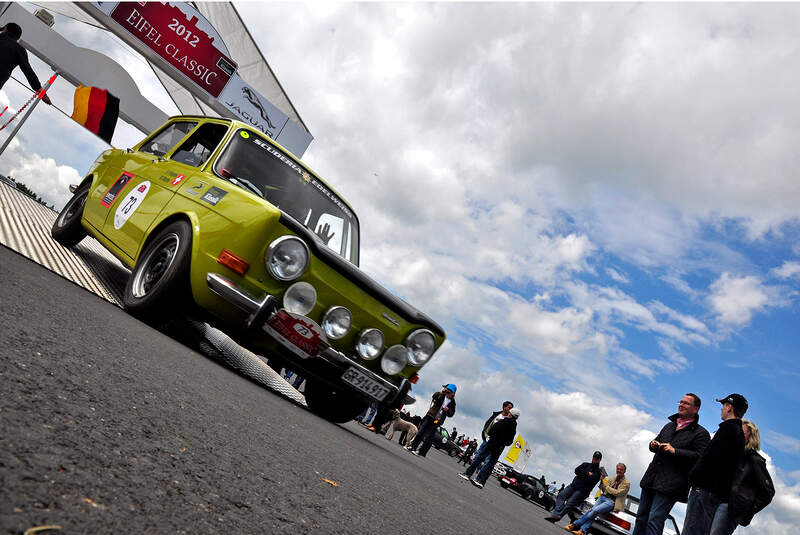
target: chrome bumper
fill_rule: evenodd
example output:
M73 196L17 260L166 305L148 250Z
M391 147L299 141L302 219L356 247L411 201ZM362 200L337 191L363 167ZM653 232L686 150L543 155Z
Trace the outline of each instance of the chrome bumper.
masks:
M206 277L207 285L212 292L247 313L246 325L247 329L257 329L265 335L272 336L260 327L280 309L278 301L274 296L267 294L260 298L252 295L239 287L236 283L217 273L208 273ZM415 399L411 393L411 384L405 378L400 388L383 378L332 347L328 347L310 360L320 359L334 366L343 373L350 368L356 368L362 373L389 389L389 393L383 401L393 406L399 402L405 404L415 403ZM398 400L401 395L402 399Z

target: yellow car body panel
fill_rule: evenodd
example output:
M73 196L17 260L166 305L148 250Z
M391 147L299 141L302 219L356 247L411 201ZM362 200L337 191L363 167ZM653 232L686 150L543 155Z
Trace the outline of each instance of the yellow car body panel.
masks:
M168 223L181 218L192 226L192 243L189 279L194 302L225 324L229 333L246 346L273 354L278 353L307 373L313 373L312 360L297 359L259 326L246 325L250 314L210 287L209 273L223 277L242 294L257 297L272 296L281 304L285 290L297 281L309 282L317 291L317 301L306 317L321 326L325 312L332 306L345 306L352 314L352 325L341 339L327 341L331 348L395 386L412 378L421 367L408 364L400 372L390 376L381 369L381 356L370 361L360 357L355 348L360 333L366 328L379 328L385 338L384 349L404 343L411 332L424 328L434 336L436 350L444 343L445 333L435 322L389 293L358 270L358 226L353 210L331 187L279 145L242 122L187 116L174 118L131 149L104 151L91 167L86 180L92 180L82 217L82 225L128 267L136 267L151 238ZM238 149L250 151L276 165L288 166L280 172L298 172L296 188L308 187L316 195L326 195L332 207L351 219L349 235L341 228L320 240L314 230L266 199L278 198L288 186L266 186L261 196L241 185L243 179L220 167L224 155L229 166ZM308 267L298 279L287 282L275 279L267 269L264 256L273 240L289 235L299 237L310 251ZM218 261L224 249L250 265L244 276ZM201 132L217 136L188 151ZM340 256L328 248L333 236L338 240ZM323 214L318 221L334 221L338 219ZM339 378L327 377L323 380L335 385Z

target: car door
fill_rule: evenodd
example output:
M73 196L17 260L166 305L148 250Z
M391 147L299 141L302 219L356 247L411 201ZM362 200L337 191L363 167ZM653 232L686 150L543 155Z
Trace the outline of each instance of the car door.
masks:
M108 207L102 233L129 257L135 258L147 231L155 219L172 197L188 172L197 170L181 162L175 162L170 158L183 144L197 127L198 120L179 120L168 124L153 137L142 144L138 151L131 152L125 160L118 178L110 187L104 199Z

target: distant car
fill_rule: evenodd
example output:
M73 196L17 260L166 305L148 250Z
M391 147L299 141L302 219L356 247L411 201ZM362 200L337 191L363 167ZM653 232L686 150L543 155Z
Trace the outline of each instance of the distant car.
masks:
M546 487L542 484L540 480L531 475L523 474L512 469L508 469L504 475L500 477L500 483L501 487L516 491L525 499L535 503L550 511L555 507L555 499L548 491Z
M449 432L441 426L439 426L436 433L434 433L434 438L432 444L435 448L445 451L450 457L454 457L462 453L462 448L455 444L455 443L451 438Z
M626 499L625 510L618 513L611 512L600 515L596 518L587 534L602 535L628 535L632 534L635 523L639 502L639 498L629 495ZM576 520L594 505L594 501L585 500L579 509L575 508L567 512L572 521ZM680 535L680 531L673 516L670 514L666 519L663 532L664 535Z

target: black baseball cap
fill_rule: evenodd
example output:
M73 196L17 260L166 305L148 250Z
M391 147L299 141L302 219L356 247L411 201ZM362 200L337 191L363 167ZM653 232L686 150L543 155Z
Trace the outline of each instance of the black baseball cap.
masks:
M731 404L734 408L736 412L740 413L743 415L747 410L749 406L747 401L745 397L738 393L734 393L722 398L715 399L717 401L724 404L727 403Z
M593 458L596 458L601 459L602 457L602 453L599 451L595 451L593 455Z

